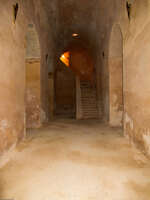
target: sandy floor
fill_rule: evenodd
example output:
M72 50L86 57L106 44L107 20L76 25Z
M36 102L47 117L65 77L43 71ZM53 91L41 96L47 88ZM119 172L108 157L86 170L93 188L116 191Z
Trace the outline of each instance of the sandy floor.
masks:
M98 122L86 121L82 121L61 120L50 123L52 124L50 125L38 130L28 131L28 135L26 140L17 146L17 147L11 154L11 160L0 169L0 198L19 200L150 200L150 162L136 150L130 147L127 140L124 138L120 129L116 129L110 128L105 125Z

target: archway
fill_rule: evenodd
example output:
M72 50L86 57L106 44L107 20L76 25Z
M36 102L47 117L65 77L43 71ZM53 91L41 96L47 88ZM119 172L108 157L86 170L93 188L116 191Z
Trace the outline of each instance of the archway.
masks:
M40 51L40 46L39 42L38 35L35 28L33 24L29 24L28 27L26 38L26 127L29 128L36 128L40 126L41 126L41 112L41 93L40 95L41 89L40 70L40 64L41 60Z
M97 87L95 79L95 69L94 65L93 56L90 51L90 50L86 48L79 44L71 44L67 49L60 57L60 59L56 66L55 73L55 116L58 115L64 116L67 115L77 119L98 119L99 115L97 97Z
M54 116L58 118L75 118L76 108L76 77L72 70L70 68L70 53L69 51L65 51L56 62L55 73L54 85L55 91L55 96L54 94L55 102Z
M115 25L112 29L111 36L110 34L109 52L108 56L109 76L109 124L112 126L122 126L123 116L123 39L121 31L119 26L117 25Z

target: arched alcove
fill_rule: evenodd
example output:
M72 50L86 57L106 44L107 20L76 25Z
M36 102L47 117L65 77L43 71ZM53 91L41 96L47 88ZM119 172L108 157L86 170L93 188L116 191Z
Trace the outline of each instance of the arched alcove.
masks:
M121 31L119 26L118 25L114 25L116 26L113 26L112 31L110 36L109 47L108 61L109 71L109 124L112 126L122 126L123 116L123 39Z
M40 70L40 62L41 58L40 53L40 46L39 42L38 35L35 28L33 24L29 24L28 27L26 37L26 127L29 128L35 128L40 126L41 124L41 118L40 120L41 113L40 115L41 109L41 97L40 99L41 93L40 95L41 89Z

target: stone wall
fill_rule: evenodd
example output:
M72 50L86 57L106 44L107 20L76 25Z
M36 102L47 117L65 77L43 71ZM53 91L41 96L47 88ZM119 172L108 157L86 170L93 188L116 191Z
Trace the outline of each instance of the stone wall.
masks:
M119 26L115 25L112 29L112 32L110 37L109 46L108 62L109 76L109 124L112 126L122 126L123 120L123 39L121 31Z
M98 55L99 53L100 73L102 78L101 82L102 88L102 98L103 110L104 118L109 122L109 103L111 98L109 81L111 76L111 71L109 71L109 67L110 63L109 54L110 47L109 43L114 26L119 26L122 33L123 39L123 85L124 119L124 133L130 140L132 144L134 144L145 153L150 156L150 109L149 103L150 101L150 95L149 62L150 64L149 58L150 48L149 44L150 40L150 0L134 0L136 1L130 0L131 6L130 13L127 12L126 3L120 0L112 1L106 0L103 4L103 9L100 4L97 8L99 12L99 17L97 17L97 23L98 27L97 36L99 44L99 48ZM107 15L104 13L110 13ZM119 44L119 37L118 42Z
M0 27L0 72L1 76L0 81L0 96L1 94L0 103L0 153L1 153L15 145L15 144L25 136L25 108L24 103L25 81L25 33L26 31L25 18L23 14L21 1L18 3L19 7L17 15L14 21L14 12L12 12L14 4L15 6L17 1L11 1L7 0L5 1L0 1L0 14L1 12L0 22L1 26Z
M40 84L40 59L35 59L35 58L33 59L26 59L26 128L37 128L41 126L41 106L40 89L41 89Z
M26 59L38 58L42 57L39 55L41 55L40 50L40 45L38 35L36 29L34 25L30 23L31 24L28 24L27 32L26 37Z
M124 93L125 97L125 112L124 123L125 133L131 140L134 144L150 156L150 76L149 78L150 70L150 44L149 46L150 40L150 1L146 0L141 1L137 0L132 5L132 9L129 26L128 30L124 39L124 68L125 72L124 76L125 80L125 89Z
M40 79L41 67L40 50L40 46L38 36L35 28L33 24L29 24L28 27L26 38L26 127L29 128L37 128L41 126L41 77Z
M119 0L91 1L86 1L85 7L85 1L79 2L71 0L67 2L54 0L50 1L32 0L22 0L18 2L19 9L15 20L13 9L17 2L13 0L0 1L0 11L1 15L0 22L0 69L1 77L0 92L1 96L0 103L0 152L2 152L18 142L25 134L25 102L24 98L25 94L25 49L26 21L29 25L29 21L35 25L39 38L41 52L40 53L41 72L40 79L40 97L36 98L34 105L41 105L41 114L38 113L44 121L48 120L50 115L50 106L51 91L48 89L53 87L53 80L49 88L48 74L51 73L54 78L54 68L55 60L64 48L68 46L73 41L77 41L72 37L72 33L78 33L80 38L90 49L96 57L96 64L98 73L97 78L99 97L102 102L103 119L109 121L111 96L110 83L112 73L109 69L110 64L117 66L122 61L115 61L109 58L110 41L112 30L115 25L119 26L123 37L123 91L124 113L124 131L126 136L143 151L150 155L150 108L149 104L150 100L149 56L150 52L150 0L128 0L131 4L131 8L130 13L127 12L126 1ZM39 69L39 63L37 61L27 64L29 68ZM33 55L28 59L38 59L39 55L36 57L33 51L29 52ZM118 78L115 87L116 89L121 85ZM121 97L120 102L117 106L117 110L121 104ZM122 97L121 92L118 96ZM31 85L36 83L34 81Z

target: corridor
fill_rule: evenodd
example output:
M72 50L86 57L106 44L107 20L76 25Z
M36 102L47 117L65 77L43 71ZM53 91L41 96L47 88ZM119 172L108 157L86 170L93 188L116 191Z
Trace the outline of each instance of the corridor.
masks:
M54 121L40 129L28 130L26 139L17 145L15 149L4 155L2 161L3 165L0 169L0 199L28 200L110 200L150 200L150 169L149 171L150 163L145 156L133 147L129 143L124 137L121 129L117 128L111 128L106 125L101 123L97 120L83 120L60 120Z

